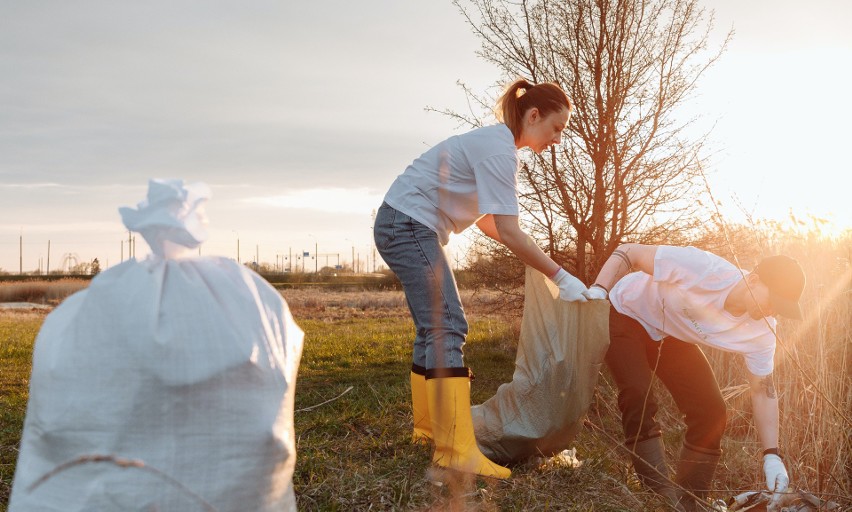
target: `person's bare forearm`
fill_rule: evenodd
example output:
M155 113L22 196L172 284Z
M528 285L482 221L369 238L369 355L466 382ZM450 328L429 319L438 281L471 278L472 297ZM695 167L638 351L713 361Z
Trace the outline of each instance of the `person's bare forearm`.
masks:
M525 264L537 270L549 278L553 278L562 267L545 254L529 235L522 231L519 225L517 216L489 214L481 217L477 224L484 233L499 242L503 244Z
M751 376L750 380L752 405L756 429L762 445L763 449L778 448L779 434L779 411L777 395L773 382L772 374L763 377Z
M506 232L500 234L502 243L525 264L537 270L551 279L558 272L561 267L543 252L530 236L519 230Z
M622 277L635 270L643 271L649 274L653 274L653 264L657 246L652 246L636 244L621 244L612 254L603 265L596 279L594 285L604 288L608 293Z

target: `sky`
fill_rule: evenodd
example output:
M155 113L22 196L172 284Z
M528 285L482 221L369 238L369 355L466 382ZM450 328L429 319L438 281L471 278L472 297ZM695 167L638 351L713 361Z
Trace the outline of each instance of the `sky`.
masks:
M51 270L73 261L99 260L103 268L128 257L127 236L117 209L144 200L150 178L175 178L209 184L213 194L208 205L210 236L200 253L232 257L280 264L306 251L319 254L319 266L357 261L372 268L371 215L394 178L422 151L465 128L426 107L467 111L466 98L457 81L491 95L505 77L475 54L480 44L450 0L362 1L153 1L0 2L0 270L29 272L47 266L48 244ZM850 136L852 68L852 33L847 29L852 3L831 2L705 0L701 5L716 12L715 42L733 27L736 33L725 55L705 74L685 112L700 116L698 129L710 128L711 186L733 220L741 213L736 204L756 218L785 219L790 208L797 215L826 217L838 229L852 227L851 170L845 152ZM448 249L453 258L463 258L468 236L455 236ZM136 257L149 252L138 236Z

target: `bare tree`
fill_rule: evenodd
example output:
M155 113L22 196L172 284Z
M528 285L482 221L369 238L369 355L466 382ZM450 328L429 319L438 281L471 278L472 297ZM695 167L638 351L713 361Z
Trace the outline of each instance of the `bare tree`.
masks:
M576 255L578 277L588 283L618 244L626 241L682 243L689 230L701 222L699 175L706 158L702 149L707 133L690 136L689 126L696 120L678 118L675 111L689 99L700 76L721 56L732 33L712 52L707 47L714 19L693 0L524 0L519 3L505 0L454 0L482 44L479 55L500 68L507 80L520 76L534 82L554 82L563 87L575 103L566 142L553 151L526 157L521 173L522 204L537 237L548 241L546 249L557 261L566 262ZM482 124L476 116L443 111L465 123ZM480 107L492 103L467 91L470 98Z

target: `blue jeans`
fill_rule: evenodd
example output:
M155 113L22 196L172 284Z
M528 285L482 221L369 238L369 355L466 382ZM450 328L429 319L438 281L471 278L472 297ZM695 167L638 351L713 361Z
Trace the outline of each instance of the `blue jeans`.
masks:
M376 215L374 230L374 237L377 249L386 263L401 281L416 330L413 353L413 363L427 369L464 367L462 348L468 331L468 326L453 273L436 232L383 202Z

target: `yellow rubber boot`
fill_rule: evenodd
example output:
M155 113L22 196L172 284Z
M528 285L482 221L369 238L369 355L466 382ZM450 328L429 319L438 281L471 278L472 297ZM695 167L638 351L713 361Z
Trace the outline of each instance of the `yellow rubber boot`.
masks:
M466 376L433 377L427 372L426 384L428 403L431 418L433 439L436 447L432 460L434 464L459 471L503 479L508 478L511 474L510 470L493 462L481 453L476 442L470 409L470 379L467 368L438 369L441 374L449 373L452 375L461 374Z
M410 374L412 401L413 426L412 442L427 444L432 440L432 429L427 400L425 373L425 368L416 365L412 365L412 370Z

